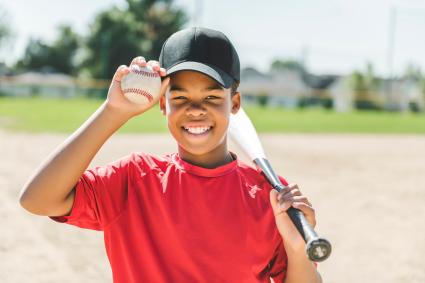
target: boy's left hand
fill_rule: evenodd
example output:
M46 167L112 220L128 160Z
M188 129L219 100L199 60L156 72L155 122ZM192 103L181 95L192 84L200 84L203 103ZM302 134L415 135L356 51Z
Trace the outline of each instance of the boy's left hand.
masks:
M303 196L297 184L289 184L288 187L290 189L282 190L281 192L277 192L277 190L273 189L270 192L270 200L273 211L275 216L277 227L280 233L283 234L284 226L285 226L283 222L288 220L286 212L291 206L300 210L304 214L306 219L310 224L314 228L316 224L315 211L311 204L306 196Z

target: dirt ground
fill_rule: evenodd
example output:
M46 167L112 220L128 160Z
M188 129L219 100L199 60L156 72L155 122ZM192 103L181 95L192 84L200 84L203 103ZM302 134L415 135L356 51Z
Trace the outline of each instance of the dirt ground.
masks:
M425 136L365 135L284 135L261 135L261 137L270 160L277 171L291 182L297 182L303 191L310 199L317 211L318 223L317 231L333 243L333 255L325 262L318 265L325 283L384 282L390 283L425 282ZM111 273L104 249L102 233L56 223L47 218L31 215L21 208L18 203L19 192L25 182L40 163L54 148L66 139L66 135L8 133L0 131L0 219L1 223L0 242L0 282L32 282L36 283L61 282L111 282ZM175 144L168 135L115 135L108 141L91 164L100 165L116 159L132 151L146 151L157 155L175 151Z

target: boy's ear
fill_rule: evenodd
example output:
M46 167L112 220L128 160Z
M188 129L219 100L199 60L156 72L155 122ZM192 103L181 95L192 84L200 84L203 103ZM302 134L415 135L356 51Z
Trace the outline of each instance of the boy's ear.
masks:
M166 115L166 93L170 79L169 77L166 77L162 82L160 93L160 98L159 103L161 111L163 115Z
M166 99L165 94L164 94L160 96L159 104L161 112L165 117L166 113Z
M240 108L241 106L241 99L240 92L236 92L235 94L231 96L232 105L231 112L232 114L236 114Z

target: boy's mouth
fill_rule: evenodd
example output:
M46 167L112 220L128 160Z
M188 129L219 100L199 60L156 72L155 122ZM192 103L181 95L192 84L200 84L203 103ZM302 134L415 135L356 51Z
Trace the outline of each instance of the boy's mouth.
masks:
M183 126L182 128L189 133L195 135L201 135L211 130L212 128L212 126Z

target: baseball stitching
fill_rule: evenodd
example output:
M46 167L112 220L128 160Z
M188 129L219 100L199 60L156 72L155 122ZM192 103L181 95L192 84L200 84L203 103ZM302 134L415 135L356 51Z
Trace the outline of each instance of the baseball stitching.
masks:
M145 76L150 77L158 77L159 75L158 73L154 72L149 72L141 70L132 69L131 71L136 74Z
M144 96L150 102L154 101L153 100L153 96L148 92L142 89L134 88L128 88L123 90L123 93L135 93Z

